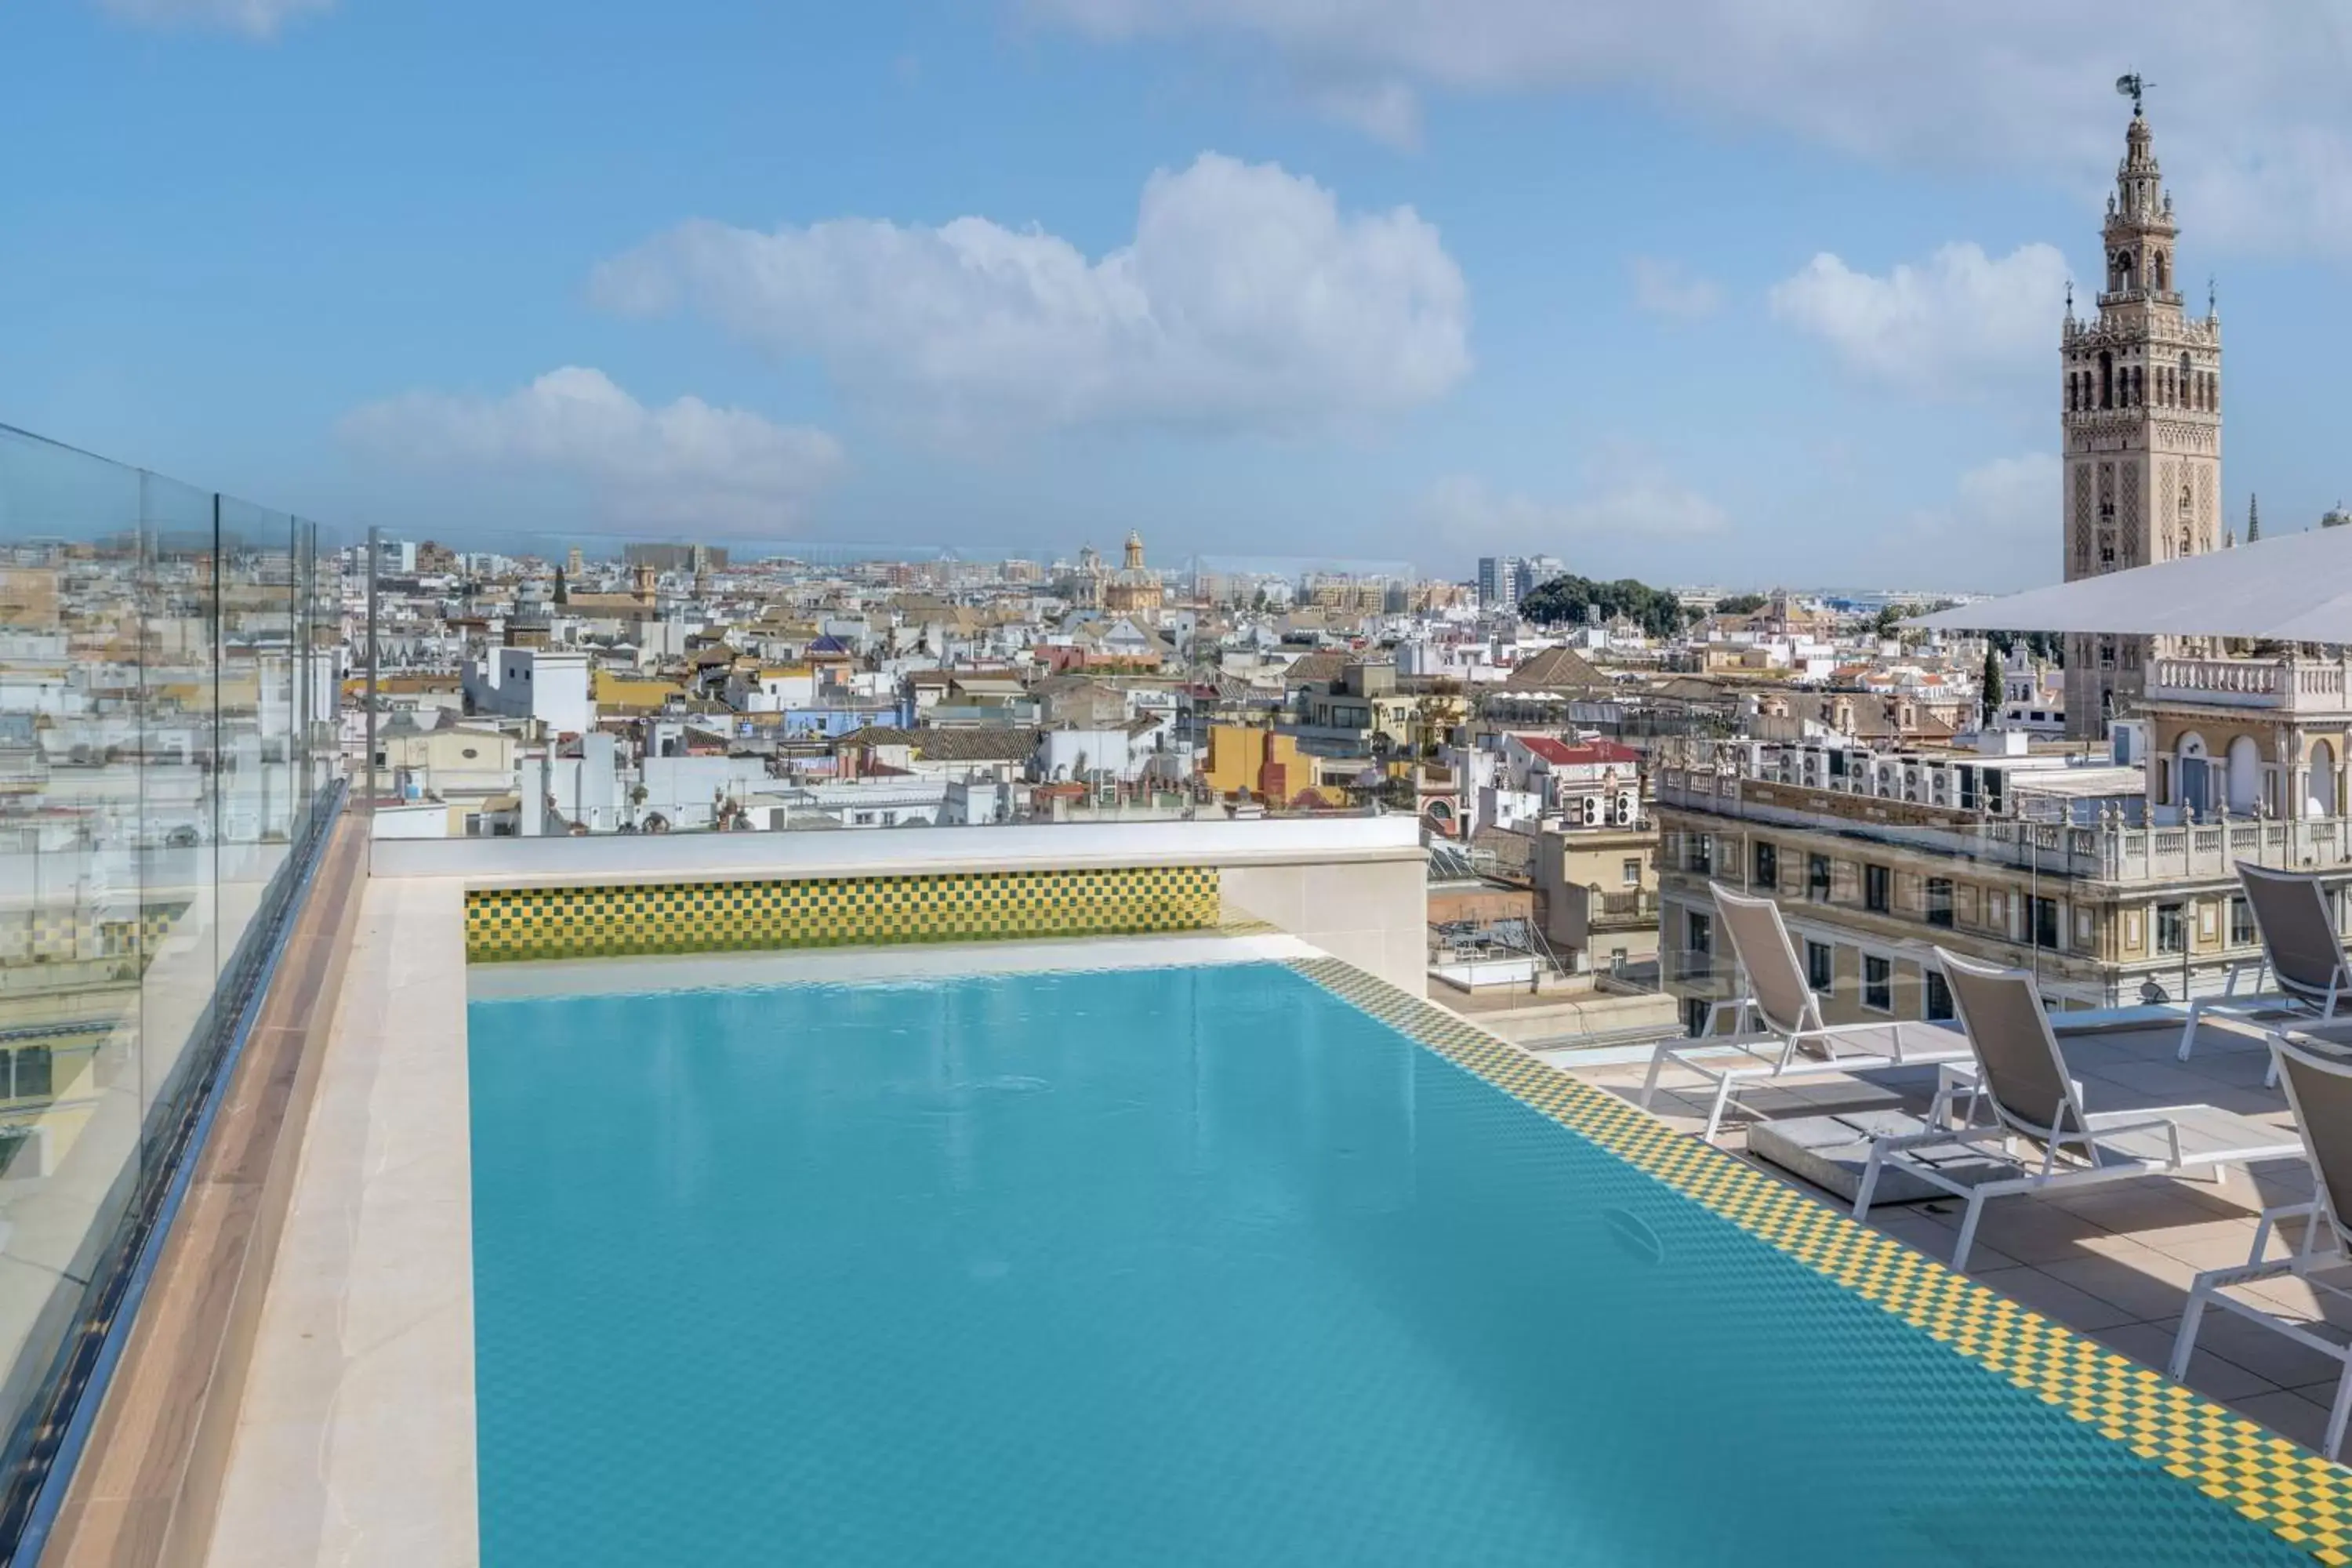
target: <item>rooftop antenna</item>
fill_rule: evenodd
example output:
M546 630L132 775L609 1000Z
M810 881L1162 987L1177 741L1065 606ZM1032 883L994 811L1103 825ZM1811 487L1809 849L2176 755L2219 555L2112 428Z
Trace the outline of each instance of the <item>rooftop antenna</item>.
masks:
M2116 79L2116 89L2119 95L2129 97L2133 100L2135 117L2138 118L2142 114L2144 91L2152 84L2147 83L2138 73L2129 73Z

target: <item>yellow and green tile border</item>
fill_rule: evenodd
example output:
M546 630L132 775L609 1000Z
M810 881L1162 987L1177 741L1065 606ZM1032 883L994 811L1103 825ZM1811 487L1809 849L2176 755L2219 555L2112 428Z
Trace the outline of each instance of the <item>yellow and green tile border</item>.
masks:
M1215 930L1227 921L1214 867L1154 867L471 890L466 895L466 952L473 963L837 946L1030 939Z
M1293 969L1423 1045L2027 1392L2337 1568L2352 1563L2352 1473L1952 1270L1652 1116L1441 1009L1336 960L1296 961Z

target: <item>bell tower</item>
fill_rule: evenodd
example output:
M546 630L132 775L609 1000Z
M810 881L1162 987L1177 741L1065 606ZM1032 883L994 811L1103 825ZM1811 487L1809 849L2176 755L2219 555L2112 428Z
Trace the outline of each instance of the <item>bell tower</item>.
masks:
M2137 76L2117 83L2134 100L2134 111L2102 232L2104 285L2092 320L2076 318L2071 288L2062 330L2063 542L2066 581L2212 551L2221 539L2221 325L2210 297L2203 318L2188 316L2179 289L2172 199L2164 188ZM2069 736L2103 739L2108 718L2123 716L2138 700L2151 658L2162 651L2147 637L2073 636L2067 640L2065 683Z

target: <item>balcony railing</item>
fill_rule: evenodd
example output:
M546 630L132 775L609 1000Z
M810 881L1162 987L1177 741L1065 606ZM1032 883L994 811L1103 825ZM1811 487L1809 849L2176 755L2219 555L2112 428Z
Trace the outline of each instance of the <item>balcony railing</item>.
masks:
M2252 707L2291 712L2341 712L2347 710L2347 676L2352 661L2270 660L2179 658L2156 660L2147 694L2154 700L2174 700L2220 705Z
M2352 831L2343 817L2275 821L2238 818L2192 826L2136 827L2116 824L2089 826L1990 818L1965 826L1944 826L1893 821L1863 823L1828 807L1868 797L1756 780L1769 801L1745 795L1745 778L1697 769L1663 769L1656 777L1658 805L1760 824L1860 832L1885 842L2055 876L2124 884L2234 880L2237 861L2325 871L2352 867ZM1804 801L1821 796L1823 810L1806 810Z
M1589 917L1594 924L1650 923L1656 920L1659 909L1659 897L1654 890L1626 890L1601 893L1589 904Z
M314 524L0 427L0 570L8 580L0 731L0 1440L13 1458L0 1479L0 1560L30 1561L22 1535L52 1465L69 1465L81 1442L76 1401L94 1409L140 1287L139 1258L175 1208L249 995L269 973L281 916L299 897L310 858L340 810L336 737L343 582Z

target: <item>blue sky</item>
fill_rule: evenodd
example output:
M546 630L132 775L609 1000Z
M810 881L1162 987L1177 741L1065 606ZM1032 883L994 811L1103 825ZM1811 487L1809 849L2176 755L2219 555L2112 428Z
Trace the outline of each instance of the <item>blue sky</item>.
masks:
M683 0L11 0L0 37L0 421L327 520L462 541L513 531L960 542L1064 552L1140 527L1159 559L1190 552L1405 559L1454 576L1485 552L1549 552L1590 573L1663 581L2010 587L2055 577L2057 292L2096 268L2096 223L2128 111L2112 79L2139 68L2182 226L2183 276L2219 273L2225 330L2225 483L2233 521L2259 490L2269 531L2305 526L2347 489L2333 369L2352 332L2338 302L2352 251L2352 133L2339 7L2252 4L2222 36L2199 6L2150 0L2127 58L2095 18L2053 20L2022 0L1895 8L1854 0L1678 0L1582 8L1522 0L992 0L828 6Z

